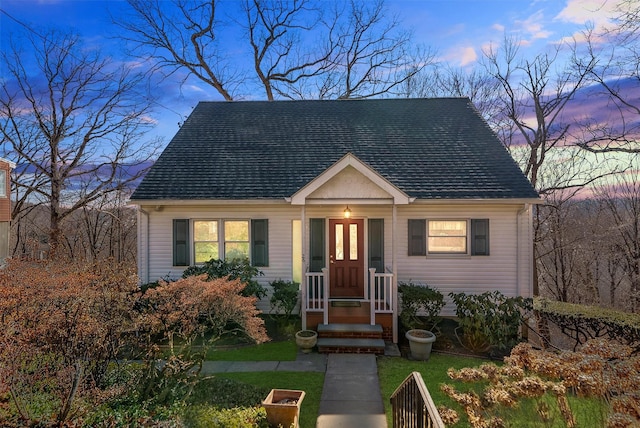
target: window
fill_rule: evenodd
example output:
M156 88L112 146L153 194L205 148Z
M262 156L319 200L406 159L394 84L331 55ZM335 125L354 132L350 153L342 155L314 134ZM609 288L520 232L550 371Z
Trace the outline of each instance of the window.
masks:
M173 219L173 266L186 266L203 263L213 259L225 259L230 260L240 258L249 258L253 266L268 266L268 219L242 220L203 220ZM193 247L193 258L188 254ZM192 232L193 238L189 239Z
M5 170L0 170L0 197L6 197L7 195L7 171Z
M226 260L249 258L249 221L224 221L225 257Z
M203 263L213 259L219 259L218 221L214 220L197 220L193 222L195 264L196 263Z
M409 219L408 224L408 256L423 256L429 254L470 254L474 256L489 256L489 219L455 220L435 220Z
M467 254L467 220L437 220L435 221L428 221L428 253L459 254Z

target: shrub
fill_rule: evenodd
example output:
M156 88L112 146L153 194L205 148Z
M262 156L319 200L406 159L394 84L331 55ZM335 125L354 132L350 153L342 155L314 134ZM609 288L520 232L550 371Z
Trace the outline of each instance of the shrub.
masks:
M404 327L408 329L414 329L419 328L434 331L442 319L438 316L445 304L443 295L437 290L426 285L410 283L399 283L398 288L402 294L400 319Z
M567 303L540 298L534 298L534 309L546 319L558 326L562 333L574 340L574 350L588 340L603 337L618 341L633 348L635 353L640 352L640 315L607 308Z
M493 364L484 364L480 367L447 371L452 379L468 382L486 382L486 386L480 395L474 391L458 392L451 386L444 386L443 391L464 407L472 426L508 426L505 422L508 412L504 412L504 408L523 409L527 400L533 401L534 411L527 414L532 425L551 426L562 420L567 427L581 426L577 421L581 414L572 409L569 400L571 393L583 398L593 400L589 407L592 411L586 415L588 426L637 426L640 421L640 393L640 357L633 355L630 347L603 340L590 340L577 352L553 352L534 349L531 345L523 343L517 345L505 360L505 365L500 367Z
M256 277L264 274L259 269L251 265L247 258L236 258L229 260L224 260L212 259L200 265L192 266L188 267L183 273L183 278L191 276L198 276L206 274L208 280L220 278L239 279L245 286L241 292L243 296L255 296L260 299L266 296L266 291L264 287L257 282Z
M520 341L520 329L525 316L524 312L532 309L532 300L521 297L505 297L499 290L480 294L453 293L449 294L456 306L456 313L459 323L458 329L462 329L463 336L457 338L464 347L475 352L484 352L493 348L503 352L507 352Z
M61 426L81 418L90 409L108 398L116 386L109 384L105 377L109 362L115 359L124 342L125 334L133 329L137 320L132 310L134 299L133 293L137 288L137 279L130 266L105 261L93 264L49 262L30 262L10 260L5 268L0 271L0 371L0 395L10 397L11 404L0 411L0 422L19 419L25 425L39 421L44 424L55 422Z
M257 298L244 296L240 294L245 285L238 280L220 279L206 280L206 275L187 277L174 282L167 282L160 280L157 287L148 289L141 295L137 306L143 318L146 329L147 351L145 358L145 372L141 393L141 399L146 400L152 397L160 403L185 399L193 390L195 380L202 368L202 363L208 351L215 342L225 334L234 331L244 334L259 344L268 340L264 324L255 305ZM155 345L154 339L159 336L168 342L168 351L164 354L160 354L160 348ZM163 364L156 363L160 356L165 360ZM199 347L193 346L195 339L199 339Z
M277 312L285 315L285 319L289 319L298 302L299 290L299 283L295 282L278 279L269 283L273 289L273 293L270 299L272 313Z
M208 406L196 406L189 409L186 416L190 426L197 428L227 428L231 427L236 428L267 428L270 426L267 421L265 408L259 407L219 409Z

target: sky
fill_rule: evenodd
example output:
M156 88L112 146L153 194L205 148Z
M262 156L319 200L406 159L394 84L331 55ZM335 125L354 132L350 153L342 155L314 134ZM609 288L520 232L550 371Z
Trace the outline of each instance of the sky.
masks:
M457 67L472 67L482 55L482 50L492 46L498 46L505 35L514 36L519 40L522 53L534 54L572 37L578 37L587 23L599 28L608 24L614 13L615 0L386 0L389 12L396 15L404 28L413 31L415 41L427 45L436 51L439 60ZM101 45L115 58L128 62L120 39L114 37L120 29L112 24L110 16L126 13L128 6L123 0L0 0L0 35L3 45L10 35L23 25L44 30L52 26L65 29L70 28L79 33L88 43ZM212 90L196 80L181 86L177 79L163 82L161 89L162 94L155 109L153 120L157 123L155 132L170 140L177 130L179 124L199 101L222 99Z

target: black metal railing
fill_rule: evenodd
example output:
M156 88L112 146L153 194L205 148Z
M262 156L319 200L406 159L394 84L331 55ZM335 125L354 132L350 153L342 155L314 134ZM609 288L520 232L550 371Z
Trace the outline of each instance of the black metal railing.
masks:
M419 372L412 372L394 392L390 398L392 409L393 428L444 428L444 425L435 405Z

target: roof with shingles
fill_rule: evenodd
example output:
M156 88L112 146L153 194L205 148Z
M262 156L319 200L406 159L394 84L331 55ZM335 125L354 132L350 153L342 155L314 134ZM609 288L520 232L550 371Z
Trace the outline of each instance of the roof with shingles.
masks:
M285 101L200 102L168 145L132 195L132 200L149 200L228 199L235 200L283 198L291 196L349 152L368 165L384 178L411 197L422 199L485 199L538 198L537 194L508 152L467 98L436 98L432 99L400 99Z

